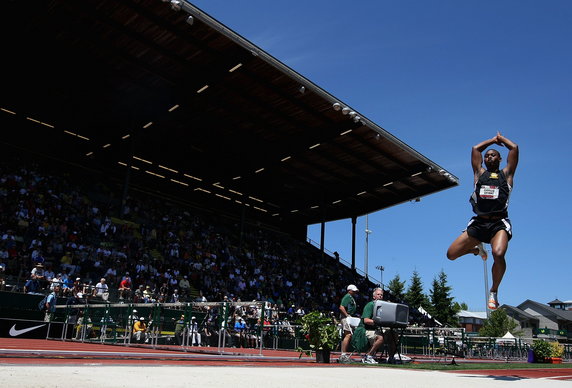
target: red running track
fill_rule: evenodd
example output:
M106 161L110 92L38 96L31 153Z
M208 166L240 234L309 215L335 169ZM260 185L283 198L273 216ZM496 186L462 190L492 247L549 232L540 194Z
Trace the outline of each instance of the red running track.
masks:
M154 349L148 346L131 346L85 343L71 341L0 338L0 365L37 364L64 365L169 365L224 366L259 366L322 367L361 367L360 363L348 364L339 364L334 361L334 355L330 364L317 364L314 358L303 356L300 360L298 352L281 350L263 350L261 356L259 349L238 348L226 348L224 352L217 352L216 348L191 347L184 351L179 346L163 346ZM547 379L572 381L572 368L547 368L496 370L462 370L462 362L459 362L459 369L451 373L458 373L521 379Z
M299 353L294 351L270 350L263 350L262 356L259 349L239 348L225 348L223 352L217 352L218 348L189 347L186 352L179 346L162 346L154 349L147 345L133 345L129 347L120 345L85 343L72 341L0 338L0 364L42 364L79 365L86 364L133 365L177 365L191 363L198 366L231 365L302 366L339 366L343 364L316 364L315 359L304 356L299 359Z
M572 368L536 368L532 369L522 369L500 370L458 370L451 373L459 373L479 375L496 378L502 378L500 377L519 379L548 379L555 380L572 381Z

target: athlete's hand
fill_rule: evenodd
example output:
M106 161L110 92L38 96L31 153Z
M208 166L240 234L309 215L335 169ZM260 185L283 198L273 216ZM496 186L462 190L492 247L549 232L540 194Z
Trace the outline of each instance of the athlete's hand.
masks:
M502 147L504 146L504 144L502 140L502 135L499 130L498 132L497 130L497 134L494 139L496 144Z

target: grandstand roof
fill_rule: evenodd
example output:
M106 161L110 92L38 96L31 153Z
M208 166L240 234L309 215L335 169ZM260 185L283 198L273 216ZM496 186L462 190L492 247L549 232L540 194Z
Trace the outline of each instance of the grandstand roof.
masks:
M143 0L92 0L74 1L53 0L41 2L3 1L1 7L1 30L5 56L1 66L4 74L0 104L0 123L14 131L4 132L4 142L100 171L112 180L124 181L127 169L131 171L129 181L132 186L178 198L220 211L238 214L245 205L249 216L271 225L288 224L302 226L319 222L360 216L458 185L457 178L350 107L191 4L177 1Z

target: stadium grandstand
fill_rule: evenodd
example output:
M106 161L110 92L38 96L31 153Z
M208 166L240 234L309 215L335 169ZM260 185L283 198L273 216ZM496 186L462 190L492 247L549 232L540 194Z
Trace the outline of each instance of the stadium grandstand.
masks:
M152 0L53 0L38 2L5 1L0 5L2 40L7 57L1 64L5 77L0 93L0 124L3 128L0 202L2 207L0 228L4 291L29 291L29 287L38 287L35 293L45 293L54 278L66 284L62 297L74 297L73 281L81 282L80 298L101 299L94 286L105 277L111 300L172 302L177 288L176 301L256 300L267 303L269 316L291 318L313 309L335 312L347 284L352 283L367 291L375 284L355 271L355 256L350 268L339 264L337 260L306 242L307 225L357 217L459 185L456 177L347 105L188 2ZM36 279L38 285L26 285L38 264L51 276ZM129 291L119 290L126 277L131 278Z

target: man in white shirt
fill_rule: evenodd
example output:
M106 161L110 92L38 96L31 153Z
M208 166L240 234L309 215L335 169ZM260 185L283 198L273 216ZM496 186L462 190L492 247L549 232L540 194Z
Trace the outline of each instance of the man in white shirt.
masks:
M100 297L106 301L109 294L108 285L106 284L106 280L105 278L101 278L99 283L96 284L94 291L94 296Z

